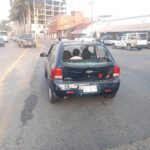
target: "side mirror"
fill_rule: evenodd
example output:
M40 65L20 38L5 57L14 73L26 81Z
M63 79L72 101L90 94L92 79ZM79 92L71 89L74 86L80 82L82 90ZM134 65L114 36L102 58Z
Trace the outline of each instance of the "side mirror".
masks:
M40 57L47 57L48 55L48 54L44 52L45 53L40 53Z

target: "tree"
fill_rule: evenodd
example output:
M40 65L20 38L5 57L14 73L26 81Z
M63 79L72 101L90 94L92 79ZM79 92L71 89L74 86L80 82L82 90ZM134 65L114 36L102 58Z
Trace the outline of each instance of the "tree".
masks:
M0 23L0 30L9 31L11 30L11 28L9 24L9 21L7 20L2 20Z
M12 0L11 0L10 1L11 6L13 2Z
M25 24L26 26L27 22L29 15L29 11L30 7L29 0L14 0L12 3L11 7L10 16L11 20L13 21L17 21L23 29L22 29L24 33L25 29Z

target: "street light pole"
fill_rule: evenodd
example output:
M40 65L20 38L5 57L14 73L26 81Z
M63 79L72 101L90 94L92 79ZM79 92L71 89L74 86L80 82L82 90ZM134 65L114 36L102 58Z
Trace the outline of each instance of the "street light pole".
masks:
M91 24L92 22L91 27L91 35L93 32L93 4L94 0L93 0L88 4L91 5Z
M45 23L44 32L46 35L46 27L47 21L46 14L47 16L46 5L46 0L44 0L44 4L45 14Z
M35 15L36 15L35 10L35 0L33 0L33 5L34 17L34 24L36 24L36 20Z
M36 41L36 17L35 4L35 0L33 0L33 4L34 16L34 29L35 39Z

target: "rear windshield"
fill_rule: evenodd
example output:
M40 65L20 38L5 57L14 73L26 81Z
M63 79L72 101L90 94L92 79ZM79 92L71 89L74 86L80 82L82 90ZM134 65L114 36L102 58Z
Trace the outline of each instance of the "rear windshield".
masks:
M82 44L77 45L73 44L75 45L64 45L63 56L63 58L62 59L65 65L81 66L85 67L90 66L96 66L98 65L110 63L112 60L112 59L107 50L104 46L100 45L80 45Z
M29 40L33 40L33 37L30 35L23 35L22 38L25 39Z

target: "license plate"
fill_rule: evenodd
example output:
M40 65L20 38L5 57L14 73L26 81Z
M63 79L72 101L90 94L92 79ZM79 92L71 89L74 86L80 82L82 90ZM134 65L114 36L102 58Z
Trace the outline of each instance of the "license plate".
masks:
M83 92L86 93L90 93L97 92L97 86L95 85L91 85L93 86L82 86Z

